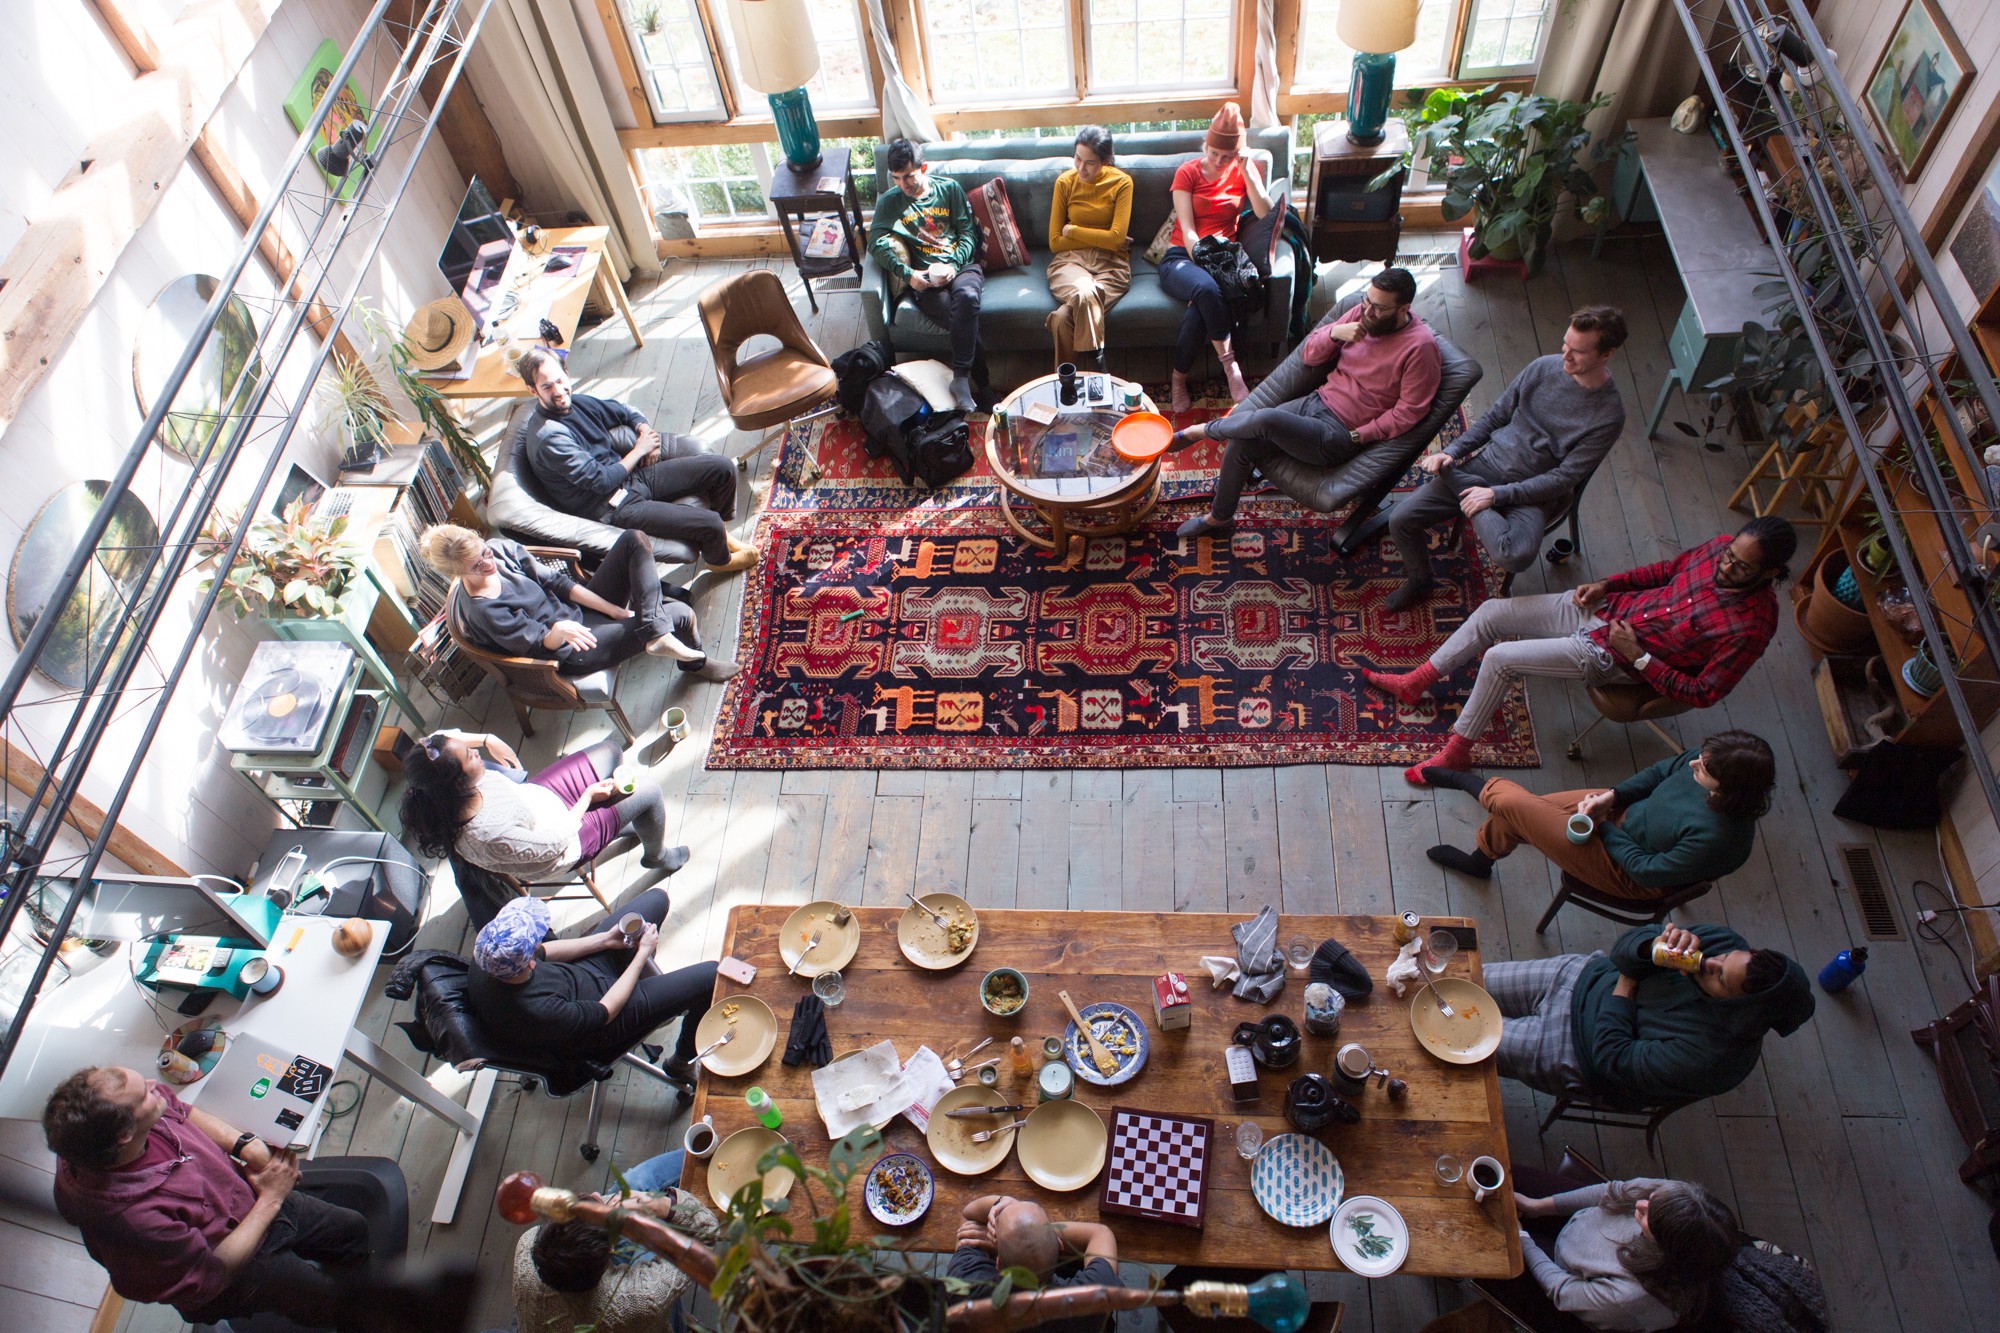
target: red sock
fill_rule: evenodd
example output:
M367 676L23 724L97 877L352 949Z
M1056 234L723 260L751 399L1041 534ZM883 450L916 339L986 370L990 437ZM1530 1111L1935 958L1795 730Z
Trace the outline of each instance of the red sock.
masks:
M1405 780L1413 786L1426 786L1430 785L1424 774L1426 768L1447 768L1457 770L1469 770L1472 766L1472 745L1468 739L1455 731L1450 734L1446 744L1434 755L1405 770Z
M1368 685L1391 695L1405 705L1413 704L1440 679L1439 672L1427 661L1410 671L1403 673L1388 673L1365 669L1361 673Z

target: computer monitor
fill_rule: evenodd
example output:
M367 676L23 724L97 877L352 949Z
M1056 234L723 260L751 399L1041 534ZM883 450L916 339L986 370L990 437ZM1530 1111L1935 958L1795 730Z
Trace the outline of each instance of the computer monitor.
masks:
M476 176L471 180L438 262L441 273L454 294L460 298L475 321L475 333L484 329L499 296L502 280L514 246L514 234L486 187Z
M249 939L261 947L270 944L271 931L259 923L259 913L238 910L234 901L244 895L220 893L197 879L99 873L91 882L80 915L85 918L77 933L89 938L136 941L178 934Z

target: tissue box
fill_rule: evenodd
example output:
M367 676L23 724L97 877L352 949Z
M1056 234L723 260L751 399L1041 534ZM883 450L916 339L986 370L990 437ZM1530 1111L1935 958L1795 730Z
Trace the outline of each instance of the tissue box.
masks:
M1250 1050L1245 1046L1233 1044L1225 1048L1225 1061L1233 1102L1239 1105L1261 1100L1261 1092L1255 1060Z
M1187 983L1181 974L1170 972L1155 978L1153 985L1153 1004L1157 1026L1163 1031L1186 1029L1191 1025L1192 1009Z

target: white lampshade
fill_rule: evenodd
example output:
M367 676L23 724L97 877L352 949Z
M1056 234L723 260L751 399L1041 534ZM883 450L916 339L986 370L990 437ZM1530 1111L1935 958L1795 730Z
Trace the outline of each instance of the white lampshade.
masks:
M735 36L736 56L742 82L751 89L770 95L804 86L820 69L819 51L805 0L729 0L729 11Z
M1363 53L1386 54L1406 49L1414 43L1421 0L1341 0L1336 27L1339 39L1352 50Z

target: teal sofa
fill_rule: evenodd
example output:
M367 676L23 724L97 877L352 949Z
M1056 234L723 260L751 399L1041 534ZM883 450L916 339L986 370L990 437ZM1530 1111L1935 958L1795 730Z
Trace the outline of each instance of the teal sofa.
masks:
M997 177L1004 179L1015 217L1032 249L1027 266L987 273L983 291L981 329L984 345L995 351L1048 351L1052 346L1045 322L1056 307L1047 285L1049 219L1056 179L1071 165L1071 141L1055 138L953 141L925 146L930 169L956 180L968 193ZM1201 151L1202 131L1173 131L1116 135L1116 165L1134 178L1132 286L1108 315L1108 342L1115 351L1173 346L1185 306L1162 293L1155 268L1141 254L1172 210L1170 183L1177 167ZM865 256L860 290L869 338L888 340L899 353L936 357L949 356L949 336L905 299L892 298L887 272ZM1289 246L1276 244L1264 309L1245 322L1237 351L1248 359L1273 359L1283 354L1295 271ZM1248 148L1265 166L1266 177L1289 195L1290 129L1248 132ZM877 191L896 188L887 178L885 149L877 148Z

